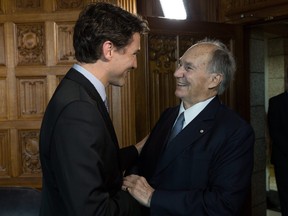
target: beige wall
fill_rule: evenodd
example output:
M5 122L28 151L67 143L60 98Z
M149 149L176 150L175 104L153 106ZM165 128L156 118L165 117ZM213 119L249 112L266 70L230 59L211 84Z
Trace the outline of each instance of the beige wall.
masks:
M268 43L267 62L268 62L267 66L267 79L268 83L267 90L267 97L270 98L274 96L283 92L284 92L285 86L285 71L287 70L288 66L288 38L278 37L272 36L268 39Z

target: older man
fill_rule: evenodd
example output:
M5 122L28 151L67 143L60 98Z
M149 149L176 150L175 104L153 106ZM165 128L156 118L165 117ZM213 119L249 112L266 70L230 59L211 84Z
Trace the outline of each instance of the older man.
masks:
M253 155L254 133L250 125L246 122L233 111L220 102L219 95L230 85L236 66L232 55L222 42L207 39L197 43L188 49L180 59L179 66L174 74L177 81L175 95L183 101L179 106L167 109L161 116L151 133L141 153L136 174L128 176L124 179L123 189L127 189L143 206L143 215L153 215L166 216L170 215L221 216L228 215L233 216L240 215L249 188L253 166ZM181 132L174 132L175 128L180 128Z

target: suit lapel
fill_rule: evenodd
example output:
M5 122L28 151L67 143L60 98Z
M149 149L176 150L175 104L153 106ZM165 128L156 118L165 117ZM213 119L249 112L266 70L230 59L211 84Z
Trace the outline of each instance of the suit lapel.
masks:
M100 112L107 127L107 128L111 135L113 141L118 147L118 142L117 137L115 132L114 127L106 107L101 97L91 82L84 76L76 70L73 68L71 68L66 75L65 78L72 80L76 82L83 87L94 101L95 101Z
M164 150L162 154L159 159L157 167L155 172L155 176L159 174L182 153L186 149L191 147L196 141L207 133L212 127L215 121L214 121L216 113L220 104L218 96L211 101L203 111L199 113L199 115L186 126L170 143L168 148Z

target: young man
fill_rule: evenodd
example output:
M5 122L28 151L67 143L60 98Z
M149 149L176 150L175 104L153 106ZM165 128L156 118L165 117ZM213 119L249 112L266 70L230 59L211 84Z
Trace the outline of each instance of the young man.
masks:
M205 40L195 44L186 51L180 60L179 66L174 75L176 79L176 95L182 101L179 106L167 109L161 116L151 133L140 155L138 166L138 175L125 176L123 188L129 191L143 206L148 207L143 209L143 215L161 216L165 215L225 216L236 216L240 215L250 184L253 167L253 155L254 133L252 127L230 109L220 102L218 95L222 94L229 85L235 70L235 60L224 44L218 41ZM174 129L178 127L178 122L181 122L180 132L172 137ZM181 117L183 121L178 121Z
M137 67L137 54L140 49L140 36L148 30L146 22L138 17L131 14L119 7L104 3L95 3L87 6L81 13L75 25L73 41L77 63L70 69L57 88L47 107L41 127L40 142L40 156L43 174L43 186L40 216L57 216L80 215L90 216L119 215L137 215L139 210L133 198L127 193L121 191L123 171L137 159L142 143L136 148L133 146L120 150L115 132L105 104L106 98L105 88L109 85L123 86L128 72Z

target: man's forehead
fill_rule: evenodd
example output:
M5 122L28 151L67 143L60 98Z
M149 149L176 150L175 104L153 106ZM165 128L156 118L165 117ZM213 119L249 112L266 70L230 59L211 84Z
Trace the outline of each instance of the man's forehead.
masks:
M215 46L210 44L200 44L191 47L187 50L181 58L182 59L186 59L200 57L205 57L210 56L213 51L214 50L218 47Z

